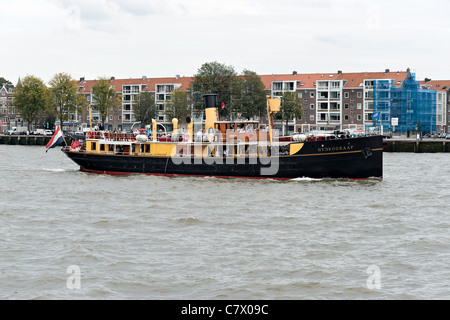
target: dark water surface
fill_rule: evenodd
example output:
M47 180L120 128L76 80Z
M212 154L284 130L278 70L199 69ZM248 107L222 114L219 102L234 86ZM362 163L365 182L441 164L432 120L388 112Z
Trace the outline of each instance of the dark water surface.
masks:
M169 178L140 175L112 176L82 173L60 150L53 149L46 153L44 147L0 145L0 299L7 299L318 299L450 299L450 154L412 154L384 153L384 181L369 180L361 181L299 179L288 181L199 178ZM70 267L82 272L74 282ZM78 283L79 289L69 286Z

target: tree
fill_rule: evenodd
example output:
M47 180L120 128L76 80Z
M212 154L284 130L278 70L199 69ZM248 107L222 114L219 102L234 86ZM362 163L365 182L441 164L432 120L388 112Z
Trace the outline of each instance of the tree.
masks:
M254 71L244 70L239 80L240 104L240 111L245 118L250 119L257 116L261 117L267 113L266 103L266 93L265 86L260 77Z
M155 101L154 96L149 92L142 92L136 96L135 100L133 103L133 110L134 116L136 121L146 124L150 124L156 116Z
M192 84L192 89L194 93L199 92L203 95L206 94L218 94L218 101L225 104L225 109L219 108L219 114L223 116L233 109L233 95L237 95L236 91L237 85L237 74L232 66L227 66L217 62L204 63L194 77L194 80ZM202 110L203 104L197 101L195 108Z
M191 110L189 98L187 91L180 91L176 90L171 94L171 98L170 102L167 102L166 109L166 113L169 117L173 118L177 118L182 123L186 122L187 117L191 117Z
M71 75L64 73L58 73L51 79L49 83L50 87L50 92L52 101L53 111L57 116L57 119L59 119L62 127L63 123L69 119L70 114L74 113L78 109L85 108L87 105L86 99L82 95L78 94L78 88L76 80L72 79Z
M13 84L9 81L2 77L0 77L0 89L4 86L9 87L7 86L12 86Z
M28 130L30 130L31 123L37 119L40 114L42 114L50 102L49 90L41 79L33 76L26 76L16 87L14 93L14 103L17 110L21 117L28 122Z
M92 88L93 99L95 103L94 107L98 110L103 128L104 126L105 120L108 114L108 111L116 109L121 107L121 100L115 90L110 84L109 80L104 78L100 78L95 83Z
M288 124L289 120L296 119L301 119L303 111L302 105L302 101L296 92L287 91L283 93L280 111L281 115L281 119L286 122L286 134L288 130Z

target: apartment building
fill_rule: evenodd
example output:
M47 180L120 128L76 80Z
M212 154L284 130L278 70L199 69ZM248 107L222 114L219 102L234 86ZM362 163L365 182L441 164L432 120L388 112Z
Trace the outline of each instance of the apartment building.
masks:
M436 80L432 81L431 79L426 78L425 80L420 82L421 87L425 89L434 90L437 92L436 99L436 131L439 133L449 133L450 131L450 81Z
M3 133L4 130L10 129L14 127L29 125L18 115L14 106L14 86L7 86L3 85L0 89L0 133Z
M295 92L303 101L303 114L301 118L290 121L288 131L293 132L302 132L320 128L373 130L380 127L382 120L386 124L391 122L392 114L384 111L388 110L391 105L386 98L390 93L382 93L380 89L387 85L393 96L398 95L401 90L410 91L422 88L414 88L415 81L409 82L409 89L400 89L407 87L407 81L413 74L409 71L391 71L387 69L383 72L367 72L347 73L340 71L333 73L300 74L296 72L289 74L260 75L261 80L264 84L268 94L275 98L282 96L284 92ZM106 129L113 130L129 130L135 121L133 110L133 103L140 92L150 92L155 100L158 121L170 123L167 113L167 106L171 103L172 95L176 90L189 91L194 78L175 76L177 77L155 78L119 79L111 78L110 83L122 98L122 109L112 111L108 116ZM450 126L450 120L448 107L450 82L446 84L442 82L437 83L431 82L427 83L429 90L437 90L436 106L437 114L436 119L437 129L442 130ZM79 84L80 91L93 106L92 121L99 122L99 115L95 111L95 103L92 96L92 86L96 81L87 81L81 78ZM89 121L87 113L74 116L79 124L89 125ZM375 121L372 117L373 112L382 111L382 119ZM391 126L385 125L384 130L392 130ZM397 99L395 103L403 103Z
M272 97L280 97L285 91L297 92L303 100L303 118L290 122L290 131L305 131L318 128L358 129L367 130L375 125L372 119L374 101L373 94L373 86L375 81L389 79L397 87L401 86L409 72L392 72L386 68L385 72L344 73L340 70L336 73L316 74L299 74L294 72L290 75L280 75L260 76Z
M138 95L143 92L149 92L154 100L157 112L157 120L160 122L170 122L166 115L167 105L171 100L172 94L177 90L188 90L192 81L192 78L178 76L169 78L149 78L144 76L141 78L119 79L111 77L109 81L112 87L121 98L121 108L117 109L111 109L108 114L105 124L105 129L110 130L129 131L132 127L136 120L134 116L133 107ZM80 94L84 95L87 101L92 107L91 115L93 125L100 123L101 119L99 114L95 107L96 102L92 92L92 88L96 80L87 80L81 77L78 85ZM66 125L81 128L90 126L89 113L75 113L72 118L74 120Z

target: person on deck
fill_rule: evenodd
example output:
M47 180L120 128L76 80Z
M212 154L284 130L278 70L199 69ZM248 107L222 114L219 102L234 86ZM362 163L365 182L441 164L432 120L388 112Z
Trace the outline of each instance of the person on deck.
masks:
M214 140L214 130L211 125L210 128L208 130L208 140L209 142L213 142Z

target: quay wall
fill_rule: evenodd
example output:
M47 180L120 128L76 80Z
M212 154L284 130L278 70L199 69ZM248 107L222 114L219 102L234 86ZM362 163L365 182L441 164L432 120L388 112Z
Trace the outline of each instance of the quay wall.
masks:
M0 144L7 145L33 145L44 146L49 142L52 137L51 136L29 135L0 135Z
M418 141L414 139L384 139L384 152L400 152L423 153L439 153L450 152L450 140L436 139L438 140L426 140Z

